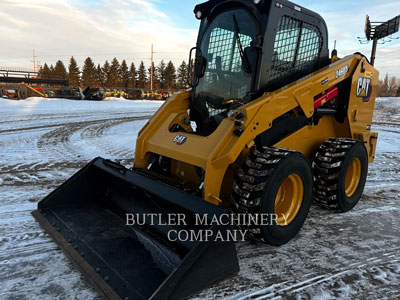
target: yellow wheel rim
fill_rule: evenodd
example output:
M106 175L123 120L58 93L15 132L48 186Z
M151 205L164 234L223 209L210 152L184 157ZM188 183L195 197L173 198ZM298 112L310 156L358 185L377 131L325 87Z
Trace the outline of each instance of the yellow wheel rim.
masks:
M361 166L361 162L359 158L354 158L356 159L353 159L348 168L346 173L345 184L345 192L347 196L348 197L352 197L356 192L360 182L361 178L361 174L362 170Z
M300 176L296 174L292 174L287 177L282 183L277 193L275 200L275 212L277 219L277 223L282 226L288 225L294 220L298 213L300 209L303 200L304 188L303 182Z

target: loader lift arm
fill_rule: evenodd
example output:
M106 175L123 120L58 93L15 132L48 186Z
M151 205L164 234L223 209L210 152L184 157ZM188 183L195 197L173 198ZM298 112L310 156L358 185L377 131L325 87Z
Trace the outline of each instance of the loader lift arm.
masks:
M32 87L30 85L23 82L21 84L25 86L32 91L37 94L41 96L41 97L48 98L48 95L39 91Z

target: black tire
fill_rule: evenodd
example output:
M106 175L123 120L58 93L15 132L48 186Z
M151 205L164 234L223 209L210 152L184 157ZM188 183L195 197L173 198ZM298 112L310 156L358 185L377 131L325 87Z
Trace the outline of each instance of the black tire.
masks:
M284 244L291 240L299 232L305 221L309 211L312 200L312 191L313 179L311 166L305 156L301 153L283 149L265 147L261 150L256 150L248 157L243 165L239 169L238 174L235 179L232 195L232 202L236 212L243 213L250 213L255 214L259 213L272 215L276 213L275 206L275 202L280 188L287 179L294 176L300 181L303 189L298 191L298 203L296 211L292 215L292 220L287 224L275 223L250 229L257 238L261 238L265 242L275 246Z
M363 143L357 140L342 138L331 138L320 147L313 162L314 180L314 200L324 208L339 211L346 212L354 208L359 201L363 193L368 172L368 156L367 151ZM351 176L354 172L356 168L358 176ZM349 179L345 178L349 174Z
M25 90L19 89L18 92L18 98L21 100L23 100L27 98L27 91Z

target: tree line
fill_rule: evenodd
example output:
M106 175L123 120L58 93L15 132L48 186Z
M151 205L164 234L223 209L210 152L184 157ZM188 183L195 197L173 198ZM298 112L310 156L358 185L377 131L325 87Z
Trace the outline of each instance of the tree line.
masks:
M389 77L387 73L383 80L379 80L378 91L378 97L400 97L400 80L398 80L395 76Z
M67 69L62 61L58 60L54 66L50 64L50 68L46 63L39 69L39 76L42 78L47 78L68 79L71 87L81 87L94 86L111 87L134 88L145 88L150 89L150 81L151 67L147 68L142 60L138 68L132 62L129 67L125 59L120 64L116 57L109 63L107 60L101 67L100 63L96 65L90 57L85 60L81 71L74 57L71 58ZM177 69L171 60L167 64L162 60L157 67L153 65L154 70L153 85L154 89L168 90L183 89L188 88L187 80L192 77L193 67L191 63L192 69L188 76L187 72L188 65L184 60ZM378 97L400 97L400 82L395 76L389 77L387 73L383 80L379 80L378 89Z
M96 65L90 57L86 58L81 71L74 57L71 58L67 69L62 61L58 60L54 66L46 63L39 69L39 78L54 78L68 80L71 87L77 87L98 86L110 88L110 87L131 88L150 88L151 67L146 68L143 60L137 68L133 62L129 66L124 58L121 63L115 58L110 62L106 61L103 65L98 64ZM187 74L188 65L184 60L177 69L171 60L167 64L162 60L157 67L153 65L153 89L167 90L184 89L188 88L187 80L193 76Z

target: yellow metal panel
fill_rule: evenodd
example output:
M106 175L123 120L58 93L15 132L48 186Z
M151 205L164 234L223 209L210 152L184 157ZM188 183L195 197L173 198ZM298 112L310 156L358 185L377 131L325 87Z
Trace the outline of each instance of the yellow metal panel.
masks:
M331 137L351 137L349 126L352 132L365 132L368 121L372 120L372 113L374 98L377 91L373 92L371 100L366 111L354 93L356 77L354 73L360 72L360 61L365 59L360 55L353 55L344 58L316 72L271 93L266 93L238 110L244 113L244 133L239 137L232 133L235 128L234 117L226 118L219 126L214 133L207 137L200 136L190 132L188 125L183 122L183 118L189 118L187 113L190 103L190 92L186 92L171 98L165 103L140 132L137 141L135 160L135 168L145 168L152 153L167 157L185 163L180 167L179 163L175 164L174 174L179 176L179 168L187 169L188 165L201 167L205 171L204 192L204 199L215 204L220 204L222 194L226 196L229 192L221 193L223 182L228 183L232 180L224 180L228 173L227 169L235 163L257 136L269 129L272 125L273 120L294 109L310 117L314 115L314 97L324 92L328 89L349 78L353 78L353 85L348 119L340 124L331 116L324 116L316 126L307 126L289 136L282 139L276 146L300 151L311 158L319 146L327 139ZM189 132L170 132L170 128L175 124L187 128ZM372 72L374 85L379 74L367 62L365 66L368 72ZM186 142L182 144L174 142L178 134L186 137ZM351 121L356 107L362 107L357 113L357 122ZM193 173L188 179L197 182ZM339 95L345 97L348 95Z
M378 137L378 133L374 132L372 132L370 136L369 143L369 163L372 163L374 161L375 157L377 142Z
M379 73L376 69L367 62L366 58L363 57L356 69L352 78L352 84L349 101L348 112L349 125L351 130L351 136L356 139L359 139L365 142L369 157L373 157L374 155L371 156L371 151L375 151L368 145L371 128L376 96L378 87ZM360 138L360 134L366 136Z

